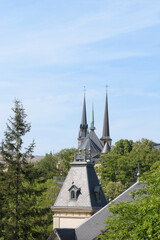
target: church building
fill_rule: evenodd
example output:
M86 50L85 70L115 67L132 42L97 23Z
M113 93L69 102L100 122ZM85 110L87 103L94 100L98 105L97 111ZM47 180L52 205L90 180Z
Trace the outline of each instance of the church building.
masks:
M100 156L102 154L107 153L110 151L111 147L111 143L112 139L110 138L109 123L108 103L108 96L106 91L106 97L105 106L104 117L103 126L102 137L99 139L96 134L95 132L94 119L94 110L92 105L92 114L91 125L88 131L88 129L86 109L86 103L85 94L84 96L84 100L82 114L82 118L79 131L78 140L78 149L82 151L84 151L82 150L91 151L91 161L95 163Z
M71 166L70 170L66 178L55 203L52 207L53 215L53 231L47 240L95 240L101 233L101 231L105 226L104 222L111 214L108 208L109 204L106 199L102 188L94 169L94 165L101 154L108 153L111 148L111 141L109 129L108 102L108 97L106 92L106 97L103 126L102 137L99 139L95 133L94 118L94 111L92 106L92 119L90 129L88 130L86 107L86 100L84 95L82 118L79 131L78 140L78 145L79 153L75 154L74 161L70 164ZM142 187L139 180L114 200L115 204L121 201L132 201L130 193Z
M100 140L95 133L94 118L94 110L92 105L92 116L91 125L88 130L86 107L86 103L85 94L84 97L82 116L78 138L78 145L79 153L75 154L74 160L71 164L70 163L71 167L66 178L58 196L52 209L53 213L53 226L56 231L59 229L65 229L65 235L66 239L72 239L70 233L72 236L72 229L76 229L80 225L84 223L84 222L102 209L107 203L104 193L98 178L95 171L94 166L97 160L101 154L109 152L111 147L111 139L109 133L108 101L108 97L106 92L106 97L104 117L102 136ZM61 239L56 235L52 235L52 240Z

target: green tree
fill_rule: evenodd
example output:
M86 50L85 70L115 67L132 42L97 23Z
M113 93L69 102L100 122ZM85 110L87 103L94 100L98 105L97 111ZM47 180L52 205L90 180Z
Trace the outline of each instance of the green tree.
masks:
M3 205L5 201L5 187L3 183L4 183L4 176L5 174L4 169L5 171L4 167L4 163L3 165L0 161L0 239L2 238L3 234L3 223L2 219L4 218L5 214L4 207Z
M70 168L70 163L74 161L74 153L76 153L78 149L72 148L65 149L63 149L59 152L54 154L50 153L51 154L46 154L44 158L40 161L36 163L35 164L35 168L43 172L43 176L47 179L53 178L53 176L65 176L67 175Z
M52 176L57 176L59 175L58 164L58 160L56 156L51 153L50 154L46 154L45 157L38 162L34 164L35 168L42 172L44 178L49 179L54 177Z
M135 198L133 202L121 202L115 205L111 205L109 208L113 215L106 220L106 226L101 235L96 239L102 239L117 240L124 239L128 240L128 239L132 240L150 239L155 240L160 239L160 166L157 170L157 164L159 165L159 161L155 166L152 171L144 174L143 179L143 183L145 187L144 189L140 189L137 193L133 193L133 197ZM136 199L135 196L139 196Z
M45 239L50 235L53 230L53 214L51 208L51 206L53 206L56 199L60 190L60 188L57 184L53 179L47 179L47 180L44 184L45 189L46 187L46 191L42 193L43 194L38 197L38 205L43 209L48 209L49 211L43 217L43 221L47 223L46 225L45 232L43 235L44 230L40 228L44 228L44 226L40 226L39 228L39 232L44 236L46 236L47 237L43 239Z
M125 187L122 183L118 182L114 182L110 181L106 186L106 184L102 186L103 188L103 190L107 199L108 201L109 199L109 201L114 199L118 196L123 192L124 192L126 188Z
M112 147L111 152L114 153L122 155L128 155L128 153L130 153L133 147L133 142L132 140L122 139L118 141L114 144L116 145Z
M111 152L107 154L102 155L99 160L99 163L101 163L101 166L99 168L99 175L101 176L101 180L103 184L105 184L109 181L118 182L120 181L123 184L128 184L130 185L136 181L137 175L137 168L139 164L141 173L148 171L149 171L154 162L159 161L160 161L160 152L157 150L153 148L152 142L146 139L142 139L141 141L137 141L136 143L133 143L132 149L131 151L124 154L124 152L120 146L120 148L116 148L117 153ZM119 144L126 142L126 140L122 141L122 139L115 144L115 146L119 146ZM118 152L118 149L120 149L120 152Z
M67 175L70 168L70 163L74 161L74 155L78 150L74 148L69 148L71 149L63 149L58 153L57 153L55 157L57 158L58 162L58 167L60 171L60 174L64 176L66 176Z
M0 149L0 153L2 157L4 172L3 170L3 175L0 179L0 183L3 197L1 203L2 216L1 221L1 240L5 239L10 240L20 240L41 239L45 239L43 235L45 228L46 221L44 221L43 217L48 211L48 209L45 209L38 205L38 196L40 196L44 190L43 179L40 174L33 166L33 164L26 162L29 156L33 151L35 143L33 141L28 147L24 148L23 145L23 138L26 133L30 131L31 125L26 122L26 115L23 107L19 100L15 100L15 105L12 109L14 115L9 118L7 125L7 129L4 134L6 138L2 141L2 145ZM39 227L42 226L44 227L40 229L43 232L39 232Z

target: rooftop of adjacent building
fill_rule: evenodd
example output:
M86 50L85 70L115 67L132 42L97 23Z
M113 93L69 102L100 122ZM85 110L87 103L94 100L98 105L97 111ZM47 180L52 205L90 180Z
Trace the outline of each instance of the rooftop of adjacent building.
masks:
M58 208L59 209L65 208L72 209L77 208L75 209L80 209L97 210L103 207L107 202L107 201L104 194L95 171L94 167L94 163L91 162L91 158L90 153L77 153L75 156L74 162L71 163L71 167L62 187L54 205L52 208L53 210ZM72 188L78 192L78 194L76 198L72 199L71 194L70 192ZM100 191L100 199L98 199L96 195L98 190L99 193Z
M69 240L67 239L74 240L85 240L83 239L91 240L96 239L97 236L100 235L101 231L105 226L104 220L105 221L111 214L108 207L113 202L111 201L110 203L105 205L105 206L92 216L76 228L75 229L71 228L70 229L60 228L54 229L54 230L47 240L55 240L58 235L58 239L63 240ZM128 202L133 200L130 193L137 190L141 188L143 188L143 184L139 183L139 181L138 181L112 201L115 203L122 201Z

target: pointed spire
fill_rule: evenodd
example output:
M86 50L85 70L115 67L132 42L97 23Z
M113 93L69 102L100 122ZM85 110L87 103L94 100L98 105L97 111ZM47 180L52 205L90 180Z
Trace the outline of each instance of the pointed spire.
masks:
M103 129L102 136L101 140L103 145L104 146L107 141L108 143L111 148L111 141L109 127L109 121L108 106L108 99L107 86L106 89L106 96L105 109L104 116Z
M94 108L92 103L92 114L91 123L90 130L94 131L96 129L94 125Z
M85 88L84 90L84 100L83 104L82 117L80 127L78 139L78 147L79 147L86 136L87 136L88 132L87 116L86 111L86 105L85 92Z
M83 109L82 114L81 125L86 127L86 124L88 128L87 122L87 118L86 109L86 105L85 94L84 92L84 96Z
M110 135L109 132L109 122L108 107L108 98L107 89L106 91L106 97L105 108L104 119L103 126L103 130L102 137L106 137L105 138L109 136Z

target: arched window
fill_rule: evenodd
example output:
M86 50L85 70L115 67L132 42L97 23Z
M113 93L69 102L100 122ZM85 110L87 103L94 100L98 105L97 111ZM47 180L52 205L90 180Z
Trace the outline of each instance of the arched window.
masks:
M71 192L71 199L75 199L76 195L75 197L75 191L73 189Z
M70 192L70 199L73 200L77 200L80 193L81 189L76 187L75 185L72 185L70 189L67 190Z

